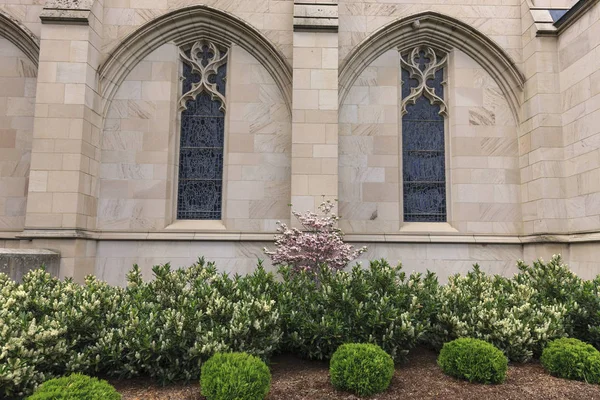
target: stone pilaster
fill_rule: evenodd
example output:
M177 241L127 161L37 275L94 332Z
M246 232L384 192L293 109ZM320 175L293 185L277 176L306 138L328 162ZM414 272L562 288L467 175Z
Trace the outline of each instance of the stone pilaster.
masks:
M561 112L558 64L557 41L555 37L540 36L538 32L551 26L545 21L550 17L548 11L543 11L549 15L544 20L538 11L531 13L531 5L527 0L521 3L523 55L523 68L526 78L519 143L524 230L524 234L560 233L566 230L567 222L566 195L564 191L564 151L561 122Z
M91 0L77 3L47 3L41 15L42 24L30 178L24 238L46 237L51 232L61 231L61 237L86 237L86 231L95 229L97 201L96 188L100 157L101 116L96 112L99 104L96 72L99 64L101 40L103 7L102 0L92 2ZM93 259L89 259L89 251L85 250L80 253L72 252L73 258L63 258L61 265L61 275L73 276L81 280L85 274L93 273ZM73 240L73 247L78 248Z
M310 210L314 211L323 199L336 199L338 192L338 39L337 2L306 4L295 4L294 15L293 54L293 83L292 160L292 178L291 200L293 209L300 211Z

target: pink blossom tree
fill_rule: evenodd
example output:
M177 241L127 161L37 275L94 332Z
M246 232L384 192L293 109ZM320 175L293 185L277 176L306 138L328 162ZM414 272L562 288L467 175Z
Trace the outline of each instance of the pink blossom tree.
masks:
M290 265L294 271L306 270L311 271L323 264L334 270L341 270L351 261L355 259L367 250L365 246L357 250L352 246L343 242L343 232L337 227L337 223L340 218L333 210L335 206L334 202L328 200L322 202L318 208L323 215L318 215L309 211L302 214L293 210L292 213L301 224L302 229L288 227L285 223L278 222L278 233L275 237L276 251L270 251L264 247L264 252L270 256L274 265Z

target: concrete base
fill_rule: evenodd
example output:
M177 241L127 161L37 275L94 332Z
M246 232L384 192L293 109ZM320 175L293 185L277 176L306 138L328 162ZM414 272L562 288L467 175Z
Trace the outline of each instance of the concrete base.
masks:
M45 249L14 249L0 248L0 273L6 274L14 280L20 282L25 274L29 271L44 266L48 272L54 276L58 276L60 265L60 253Z

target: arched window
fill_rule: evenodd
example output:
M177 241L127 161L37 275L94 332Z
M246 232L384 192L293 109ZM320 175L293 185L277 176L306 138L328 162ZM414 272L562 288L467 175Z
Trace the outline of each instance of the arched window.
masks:
M202 40L195 43L190 47L181 51L181 58L183 63L182 96L179 101L181 116L177 209L177 219L216 220L221 219L222 206L225 109L225 84L227 64L227 51L208 41Z
M447 57L426 46L420 46L401 54L402 78L402 153L403 187L403 204L404 222L445 222L447 218L446 207L445 139L445 125L446 105L444 101L444 69Z

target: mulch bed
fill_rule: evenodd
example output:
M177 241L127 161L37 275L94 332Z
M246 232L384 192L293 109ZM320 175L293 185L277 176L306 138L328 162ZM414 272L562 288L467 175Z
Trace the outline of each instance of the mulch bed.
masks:
M538 363L510 365L506 382L500 385L488 385L472 384L445 376L436 364L436 354L428 350L419 349L411 353L409 361L397 368L391 385L387 392L368 398L373 400L422 399L483 399L522 400L545 399L600 400L600 386L556 378L548 375ZM328 363L302 360L291 356L278 356L271 361L272 385L268 400L355 400L359 398L351 394L337 391L329 383ZM203 400L198 384L175 385L162 387L145 378L121 381L113 380L111 382L123 396L123 400Z

